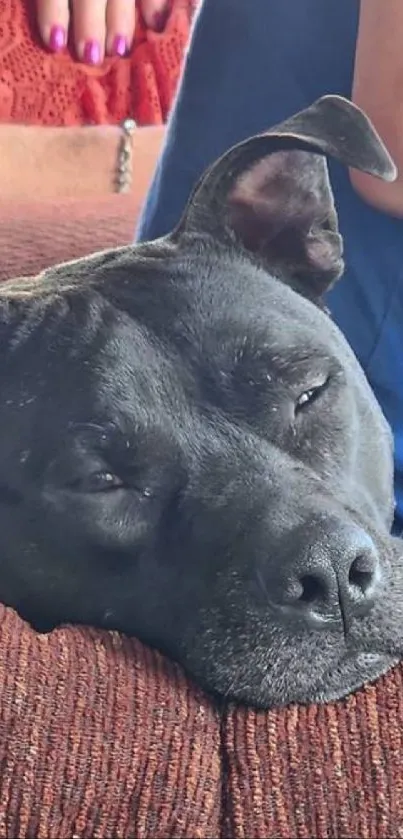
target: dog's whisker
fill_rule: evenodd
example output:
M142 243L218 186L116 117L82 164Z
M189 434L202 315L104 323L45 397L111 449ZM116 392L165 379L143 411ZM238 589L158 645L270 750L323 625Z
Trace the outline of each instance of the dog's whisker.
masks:
M255 568L255 576L261 589L263 592L268 601L269 599L269 595L266 583L261 572L259 568Z

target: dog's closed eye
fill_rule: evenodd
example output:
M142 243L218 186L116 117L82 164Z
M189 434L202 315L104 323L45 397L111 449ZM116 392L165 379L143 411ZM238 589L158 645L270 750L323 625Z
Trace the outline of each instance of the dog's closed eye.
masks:
M305 410L318 400L325 391L329 381L328 377L325 381L303 391L296 401L294 410L296 415Z
M150 498L154 495L153 491L150 487L137 484L125 480L117 474L107 470L100 470L73 478L65 484L65 488L71 491L84 494L110 493L119 490L132 490L136 492L144 498Z
M124 484L123 480L116 474L107 470L94 472L84 476L76 477L66 483L66 488L75 491L85 493L90 493L107 492L123 488Z

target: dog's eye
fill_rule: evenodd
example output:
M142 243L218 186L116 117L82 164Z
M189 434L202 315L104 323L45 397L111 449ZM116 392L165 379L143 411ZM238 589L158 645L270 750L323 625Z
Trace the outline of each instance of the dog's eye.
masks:
M298 398L296 402L295 409L296 414L302 411L315 402L321 394L325 388L327 381L326 382L311 388L303 392Z
M98 471L87 476L78 478L69 483L69 488L78 492L89 493L105 492L122 488L124 484L119 476L109 471Z

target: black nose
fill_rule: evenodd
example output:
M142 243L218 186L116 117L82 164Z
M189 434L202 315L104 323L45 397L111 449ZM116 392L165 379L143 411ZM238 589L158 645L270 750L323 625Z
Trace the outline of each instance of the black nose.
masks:
M334 623L342 623L346 624L354 618L368 614L374 605L381 580L381 571L378 553L372 540L361 528L353 527L339 526L323 529L321 533L304 544L302 550L295 542L291 560L285 562L269 590L275 595L269 599L289 620L295 620L298 616L313 627L319 628ZM298 538L300 544L301 532Z

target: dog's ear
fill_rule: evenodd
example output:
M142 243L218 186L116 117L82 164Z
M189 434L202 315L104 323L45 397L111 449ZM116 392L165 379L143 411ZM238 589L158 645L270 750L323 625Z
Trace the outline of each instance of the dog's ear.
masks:
M343 272L342 247L325 156L333 157L349 167L355 168L388 181L396 180L397 172L392 160L376 131L364 113L350 102L338 96L325 96L308 108L267 132L256 136L232 148L207 171L195 189L176 233L180 236L183 231L204 231L233 242L264 263L271 272L292 283L297 283L310 297L320 297Z

